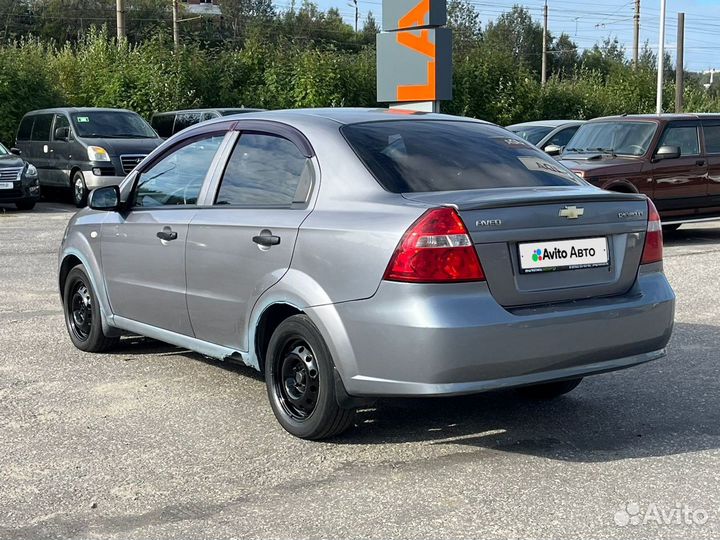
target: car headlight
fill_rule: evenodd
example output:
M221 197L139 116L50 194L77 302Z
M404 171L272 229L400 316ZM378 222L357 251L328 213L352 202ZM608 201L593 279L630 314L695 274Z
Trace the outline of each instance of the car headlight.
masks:
M87 151L89 161L111 161L110 157L108 153L104 148L97 146L88 146Z
M28 163L24 173L27 178L35 178L38 176L38 172L35 166L29 163Z

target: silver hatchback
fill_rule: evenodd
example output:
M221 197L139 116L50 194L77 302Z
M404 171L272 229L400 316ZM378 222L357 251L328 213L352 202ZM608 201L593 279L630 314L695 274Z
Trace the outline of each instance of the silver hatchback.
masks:
M549 398L571 391L584 376L625 368L662 357L673 327L675 297L662 271L662 226L653 205L642 195L605 192L593 187L515 135L485 122L436 114L399 114L389 110L322 109L254 113L202 123L174 136L151 154L118 186L94 190L89 207L71 219L60 249L59 283L70 339L81 351L107 351L124 333L147 336L222 360L240 361L265 373L270 405L283 428L301 438L318 439L338 434L352 424L355 409L378 397L456 395L517 386L532 397Z

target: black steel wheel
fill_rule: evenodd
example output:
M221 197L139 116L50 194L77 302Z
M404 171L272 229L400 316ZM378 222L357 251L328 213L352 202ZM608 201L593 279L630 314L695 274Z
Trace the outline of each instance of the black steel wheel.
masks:
M265 366L266 382L269 400L274 413L280 424L291 434L301 438L316 440L334 436L347 429L352 423L356 411L340 407L336 398L334 364L327 346L318 329L306 315L295 315L282 322L272 335L266 356Z
M89 352L103 352L117 343L118 338L106 336L103 331L101 313L96 294L93 289L91 281L82 265L78 265L68 273L63 290L63 303L66 325L71 340L78 349Z

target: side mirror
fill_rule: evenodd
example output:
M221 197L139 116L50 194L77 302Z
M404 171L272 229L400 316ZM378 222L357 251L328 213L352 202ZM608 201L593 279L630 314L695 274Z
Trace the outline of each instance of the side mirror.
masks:
M559 156L565 148L557 145L551 144L546 146L545 145L544 152L551 156Z
M59 140L68 141L69 137L69 127L61 127L54 130L54 138L55 140Z
M20 156L22 153L20 149L15 147L12 147L10 150L11 153L15 155Z
M117 211L120 207L120 193L119 186L108 186L98 188L92 191L89 196L88 205L91 209L105 211Z
M680 147L676 146L661 146L656 152L654 157L655 161L659 161L671 159L677 159L681 157L681 151Z

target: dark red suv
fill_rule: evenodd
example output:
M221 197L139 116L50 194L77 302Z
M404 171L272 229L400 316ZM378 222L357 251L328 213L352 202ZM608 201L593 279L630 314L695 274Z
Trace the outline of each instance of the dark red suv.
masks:
M611 191L644 193L652 198L661 215L664 227L675 228L684 222L720 219L720 115L683 114L679 115L642 115L599 118L584 124L571 140L560 158L562 163L594 185Z

